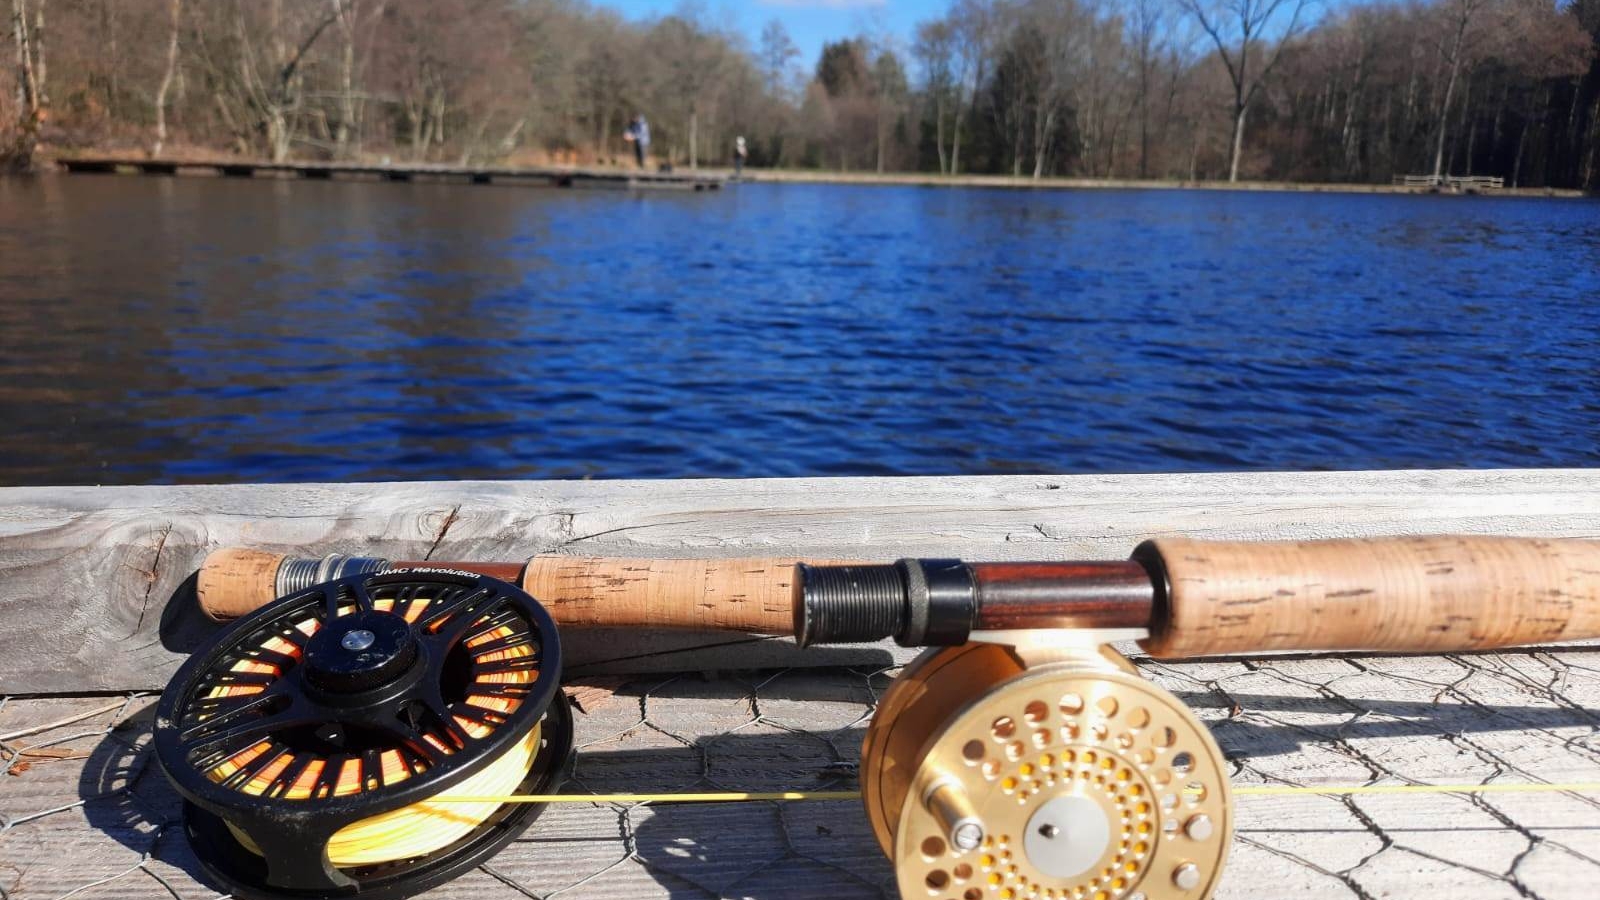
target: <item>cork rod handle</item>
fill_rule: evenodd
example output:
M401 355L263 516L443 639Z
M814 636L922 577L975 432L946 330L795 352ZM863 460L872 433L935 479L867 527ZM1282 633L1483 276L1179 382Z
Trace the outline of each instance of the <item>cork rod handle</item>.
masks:
M1600 541L1472 536L1431 536L1294 542L1210 542L1179 538L1150 540L1135 551L1135 558L1166 576L1166 597L1158 604L1146 650L1160 659L1270 651L1343 651L1452 652L1600 637Z
M568 626L670 628L735 631L747 633L785 635L793 633L793 593L795 558L725 559L644 559L577 557L541 555L522 564L449 562L394 562L393 566L426 565L463 569L516 582L547 606L557 624ZM244 548L226 548L209 554L196 580L199 604L204 613L218 622L239 618L277 597L277 575L286 555Z
M589 557L537 556L528 562L522 581L523 589L546 604L557 624L593 627L646 627L718 630L777 635L793 634L793 592L796 558L696 559L628 559Z

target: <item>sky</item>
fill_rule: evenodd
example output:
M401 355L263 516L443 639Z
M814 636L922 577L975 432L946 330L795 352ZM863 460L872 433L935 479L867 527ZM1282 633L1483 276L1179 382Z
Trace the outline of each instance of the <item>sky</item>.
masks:
M917 24L942 15L949 5L948 0L699 0L708 18L714 22L731 26L748 36L753 49L758 47L759 34L766 23L774 19L782 22L801 53L799 63L807 72L814 68L824 42L862 35L886 36L902 49L908 48ZM619 10L629 18L639 20L672 13L684 0L591 0L595 5Z

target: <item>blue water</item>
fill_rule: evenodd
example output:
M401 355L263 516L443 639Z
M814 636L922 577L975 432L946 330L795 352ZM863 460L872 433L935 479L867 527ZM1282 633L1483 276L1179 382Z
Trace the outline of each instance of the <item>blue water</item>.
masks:
M750 184L716 194L645 194L451 186L70 176L0 183L0 483L910 474L1596 465L1600 390L1600 203L1577 200L1152 191L1050 192Z

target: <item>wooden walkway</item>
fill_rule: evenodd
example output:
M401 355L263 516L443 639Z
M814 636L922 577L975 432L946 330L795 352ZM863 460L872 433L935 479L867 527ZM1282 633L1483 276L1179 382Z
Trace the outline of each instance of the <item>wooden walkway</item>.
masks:
M727 182L724 177L704 174L601 168L553 167L491 167L432 164L370 164L322 162L274 162L243 160L192 160L81 156L57 158L56 165L68 173L166 175L188 175L247 178L266 177L313 179L411 181L548 186L572 188L718 190Z
M538 552L707 557L785 553L831 558L947 555L995 559L1120 557L1146 535L1259 538L1442 532L1600 537L1600 471L1498 471L643 482L444 483L0 489L0 696L0 785L0 895L9 899L213 897L179 831L177 799L149 759L150 697L198 635L185 586L207 549L234 544L420 558L514 559ZM1140 661L1143 672L1195 707L1229 755L1235 784L1565 783L1600 780L1600 654L1585 646L1444 657L1285 657L1164 664ZM806 654L772 640L695 650L693 636L615 635L587 643L575 792L851 788L863 728L904 651L868 647L851 657ZM1572 793L1240 797L1238 834L1219 897L1318 900L1424 896L1589 900L1600 875L1600 796ZM426 896L483 900L535 897L893 897L891 873L853 802L660 807L601 804L553 807L528 835L482 868ZM600 668L635 672L624 681L595 677Z

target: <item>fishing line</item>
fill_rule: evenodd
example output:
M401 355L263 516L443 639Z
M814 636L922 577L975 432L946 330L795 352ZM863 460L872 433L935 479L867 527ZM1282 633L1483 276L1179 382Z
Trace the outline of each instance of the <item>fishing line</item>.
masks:
M830 802L861 799L860 791L787 791L771 792L641 793L529 795L448 795L435 798L430 802L442 804L473 804L484 803L507 804L620 803L702 803L764 801L793 802ZM1245 785L1230 788L1233 796L1408 794L1550 793L1555 792L1600 793L1600 781L1549 784L1423 785L1363 785L1295 786Z

